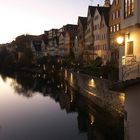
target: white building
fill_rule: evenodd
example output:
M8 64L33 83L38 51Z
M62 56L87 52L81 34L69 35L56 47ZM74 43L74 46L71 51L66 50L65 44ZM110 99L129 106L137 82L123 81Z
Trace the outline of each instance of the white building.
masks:
M110 8L108 7L97 7L94 14L93 21L93 29L94 45L94 51L95 55L94 59L96 59L98 57L102 58L103 64L104 65L106 65L110 60L110 55L109 34L109 26L108 22L109 18L109 12Z
M119 76L120 80L125 80L134 79L140 76L139 68L140 56L140 38L139 40L140 34L140 7L139 9L140 4L140 0L122 0L122 7L121 18L122 16L121 22L122 20L121 24L122 34L121 33L122 39L120 37L120 41L121 39L123 41L124 38L124 43L120 45L120 55L121 53L120 60L120 72Z

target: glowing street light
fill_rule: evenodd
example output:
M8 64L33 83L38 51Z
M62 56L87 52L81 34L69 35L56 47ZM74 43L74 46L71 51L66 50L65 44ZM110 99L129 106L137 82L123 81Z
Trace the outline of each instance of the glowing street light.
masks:
M120 36L118 37L117 38L117 42L119 45L123 44L124 40L124 37Z

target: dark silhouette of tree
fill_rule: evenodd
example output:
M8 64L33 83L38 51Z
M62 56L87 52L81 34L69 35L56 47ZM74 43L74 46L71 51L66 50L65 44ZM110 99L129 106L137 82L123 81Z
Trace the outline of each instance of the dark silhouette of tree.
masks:
M5 48L6 47L2 47L0 51L0 65L1 69L6 69L4 68L9 69L14 69L15 65L15 57L13 53Z

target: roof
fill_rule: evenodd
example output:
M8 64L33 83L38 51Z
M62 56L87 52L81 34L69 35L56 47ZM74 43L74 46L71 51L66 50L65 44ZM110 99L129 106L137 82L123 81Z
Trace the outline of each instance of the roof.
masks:
M97 9L102 17L103 15L106 23L107 26L109 23L109 15L110 7L97 7Z
M68 31L65 33L68 33L71 38L75 37L76 35L77 37L77 31Z
M88 8L88 12L89 10L91 15L93 18L96 8L99 6L89 6Z
M84 29L86 28L87 24L87 17L80 17L79 15L78 20L80 20L81 23Z
M77 29L78 25L72 24L68 24L63 26L64 31L72 30Z

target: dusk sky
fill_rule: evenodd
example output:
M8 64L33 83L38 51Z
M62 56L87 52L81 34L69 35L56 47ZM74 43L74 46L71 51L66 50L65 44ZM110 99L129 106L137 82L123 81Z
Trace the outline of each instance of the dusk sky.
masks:
M87 16L87 10L89 5L91 5L91 4L90 0L0 0L0 20L1 18L0 25L0 43L4 43L12 41L17 36L23 34L32 34L37 35L41 34L45 31L43 30L48 30L52 28L59 28L66 24L77 24L78 15L79 16ZM104 1L105 0L93 0L93 5L97 5L98 3L103 6Z

